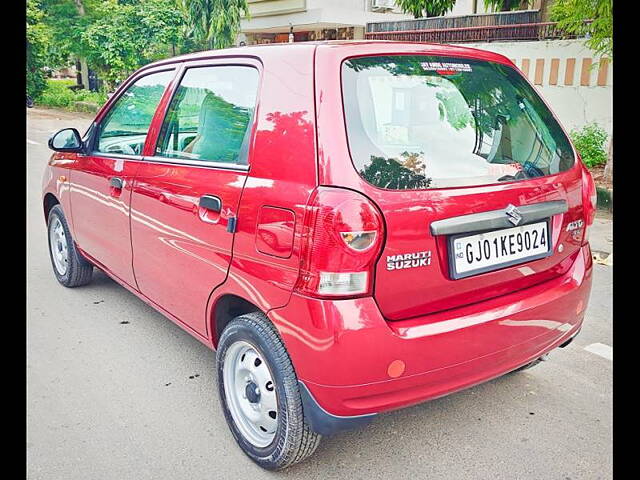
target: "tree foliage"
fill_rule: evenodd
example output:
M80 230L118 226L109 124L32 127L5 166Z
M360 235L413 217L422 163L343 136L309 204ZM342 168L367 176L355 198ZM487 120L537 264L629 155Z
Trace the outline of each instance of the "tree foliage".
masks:
M94 21L82 32L81 41L87 47L86 54L92 68L101 72L104 79L111 84L121 81L141 66L157 59L169 56L170 46L178 42L181 22L180 13L173 0L144 0L121 3L116 0L105 0L96 7Z
M36 99L44 90L46 86L46 76L43 68L45 65L46 47L48 43L48 32L42 20L43 14L40 8L40 4L39 0L27 0L26 31L27 36L26 43L27 56L26 69L26 80L27 94Z
M613 25L612 0L556 0L551 6L550 12L552 21L558 21L560 28L566 32L581 36L588 35L589 37L587 44L597 55L612 58L613 50ZM592 19L592 23L584 23L588 19Z
M198 50L225 48L231 46L240 28L240 18L249 14L246 0L176 0L185 21L185 29L186 37L192 41Z
M31 13L32 23L39 22L48 33L47 40L40 41L40 49L32 49L35 56L52 68L68 66L81 58L86 58L91 69L97 72L110 86L126 77L141 66L152 61L177 54L212 48L224 48L232 45L240 28L240 18L248 13L247 0L28 0L28 9ZM29 27L31 38L37 40L37 28Z
M46 52L48 66L55 68L68 66L78 57L85 57L90 49L82 37L83 33L91 23L97 19L98 14L96 6L100 4L101 0L40 0L43 19L50 34L50 40L47 45ZM85 15L79 12L81 8Z
M396 0L395 3L406 13L414 14L414 18L442 16L452 9L455 4L456 0Z

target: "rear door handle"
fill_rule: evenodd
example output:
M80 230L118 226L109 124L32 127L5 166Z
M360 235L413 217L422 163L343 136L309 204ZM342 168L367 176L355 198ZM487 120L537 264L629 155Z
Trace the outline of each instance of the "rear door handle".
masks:
M122 190L124 187L124 180L118 177L112 177L110 181L110 186L116 189Z
M222 203L220 198L216 196L212 195L202 195L199 200L199 207L215 212L220 212L221 210Z

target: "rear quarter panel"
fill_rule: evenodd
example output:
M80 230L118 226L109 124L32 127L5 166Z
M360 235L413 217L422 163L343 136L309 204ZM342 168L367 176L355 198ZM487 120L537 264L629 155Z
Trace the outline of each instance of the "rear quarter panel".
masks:
M306 203L317 182L313 62L315 46L311 45L288 46L285 56L277 48L265 48L260 57L263 67L256 114L255 132L250 152L250 169L241 198L231 265L226 283L214 292L209 303L208 316L213 319L213 310L218 299L225 294L237 295L253 303L265 312L284 305L288 302L298 276L303 217ZM286 258L258 251L258 221L262 207L273 207L293 212L293 243ZM276 325L281 332L282 326Z

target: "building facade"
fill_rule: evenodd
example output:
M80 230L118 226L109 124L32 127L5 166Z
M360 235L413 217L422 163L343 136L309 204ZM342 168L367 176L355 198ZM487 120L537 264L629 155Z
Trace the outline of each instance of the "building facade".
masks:
M288 42L293 31L293 41L304 41L346 39L364 39L365 27L368 23L396 21L412 19L412 15L403 13L396 5L394 0L248 0L250 16L241 20L241 32L236 41L236 45L244 45ZM491 9L485 9L483 0L457 0L451 11L447 13L446 17L491 13ZM535 0L528 6L545 14L548 0Z
M365 24L372 22L388 21L409 19L413 16L402 13L391 0L248 0L250 19L241 19L241 33L238 37L236 44L241 45L288 42L290 32L293 31L294 41L332 40L339 39L364 39Z

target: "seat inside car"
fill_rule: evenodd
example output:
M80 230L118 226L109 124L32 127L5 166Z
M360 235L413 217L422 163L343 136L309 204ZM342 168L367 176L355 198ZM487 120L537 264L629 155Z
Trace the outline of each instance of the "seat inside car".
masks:
M197 156L199 160L218 162L237 163L238 147L234 141L237 136L232 134L233 130L239 128L244 128L244 125L238 125L233 106L220 97L209 91L205 97L201 105L198 124L197 135L184 150Z

